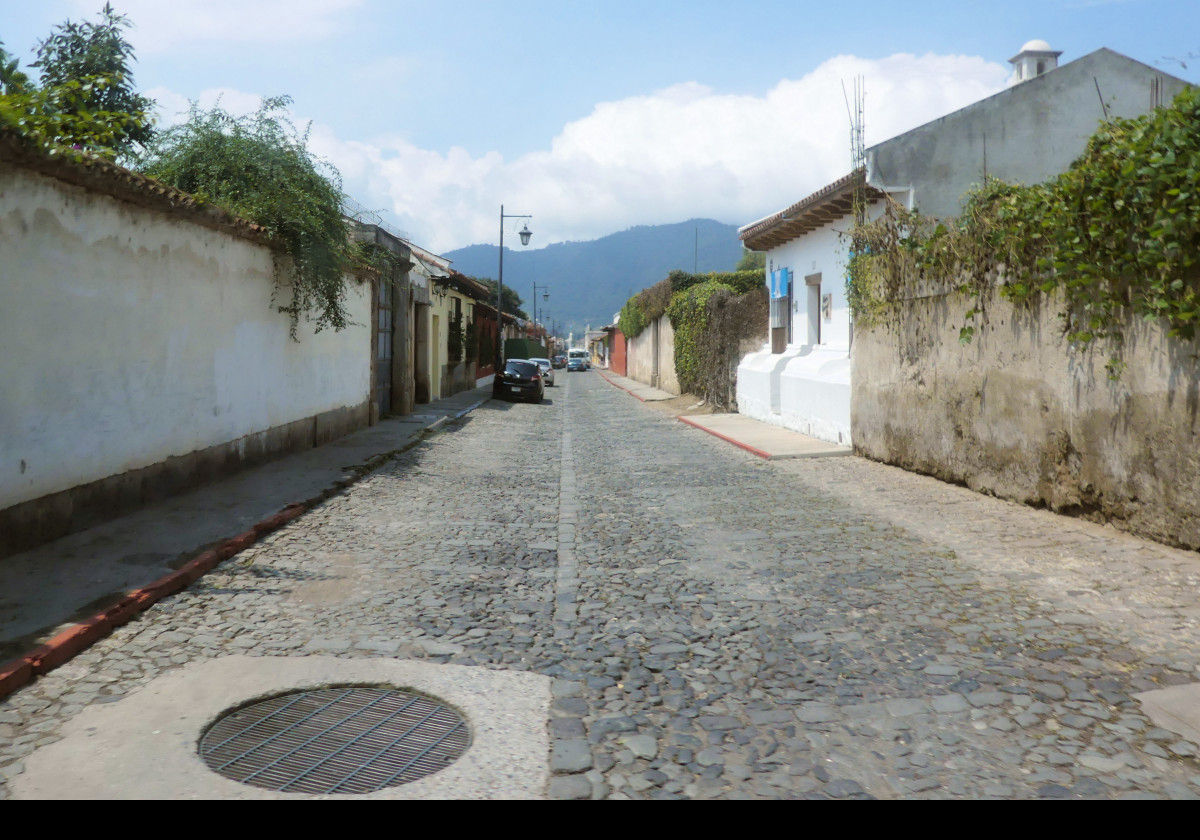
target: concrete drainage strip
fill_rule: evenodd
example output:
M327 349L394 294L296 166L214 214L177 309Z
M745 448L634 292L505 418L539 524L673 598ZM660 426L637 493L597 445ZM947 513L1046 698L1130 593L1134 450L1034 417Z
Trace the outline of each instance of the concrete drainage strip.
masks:
M191 665L162 676L115 703L89 706L62 727L62 740L36 750L25 762L25 771L9 783L16 798L41 799L494 799L541 798L549 778L547 722L550 702L550 678L536 674L405 660L230 656ZM289 692L347 685L385 686L426 695L456 710L470 725L472 743L455 762L430 776L370 793L324 795L277 792L233 781L208 769L197 752L200 739L212 723L232 709Z

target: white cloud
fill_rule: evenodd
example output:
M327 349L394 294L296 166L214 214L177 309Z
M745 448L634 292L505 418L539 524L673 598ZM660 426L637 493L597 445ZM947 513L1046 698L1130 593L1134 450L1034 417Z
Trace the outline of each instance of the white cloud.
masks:
M848 121L842 84L861 74L866 80L866 137L868 146L1003 89L1008 69L977 57L897 55L877 60L843 56L832 58L801 79L782 80L763 96L721 94L697 83L684 83L643 96L598 104L588 116L566 125L546 148L507 161L495 151L477 157L458 147L443 151L424 150L401 136L349 140L325 124L315 123L310 141L314 151L341 169L347 191L368 208L388 210L419 243L439 251L496 239L500 203L511 213L531 213L536 246L572 239L592 239L633 225L677 222L694 216L744 224L786 206L849 171Z
M242 116L256 112L263 102L261 95L246 92L231 88L212 88L202 91L196 99L197 105L203 109L210 109L218 105L233 116ZM157 103L157 126L166 128L186 120L191 104L188 98L164 87L157 87L143 92Z
M117 11L128 16L134 25L128 37L138 54L163 52L214 41L276 43L324 37L341 30L341 19L346 12L362 5L363 0L168 0L119 0L113 5ZM73 0L76 16L93 18L103 4L100 0Z

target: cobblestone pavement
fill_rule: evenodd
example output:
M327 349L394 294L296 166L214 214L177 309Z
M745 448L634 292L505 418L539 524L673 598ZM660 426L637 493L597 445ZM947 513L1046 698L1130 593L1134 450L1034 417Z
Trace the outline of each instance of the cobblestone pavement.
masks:
M1085 522L1053 516L853 457L767 463L651 410L591 374L569 374L540 406L489 403L141 617L55 672L0 702L0 780L20 774L24 757L88 704L113 701L169 669L222 654L387 656L540 671L554 677L550 795L561 798L852 797L1196 797L1200 792L1198 748L1147 720L1134 693L1200 680L1200 558Z

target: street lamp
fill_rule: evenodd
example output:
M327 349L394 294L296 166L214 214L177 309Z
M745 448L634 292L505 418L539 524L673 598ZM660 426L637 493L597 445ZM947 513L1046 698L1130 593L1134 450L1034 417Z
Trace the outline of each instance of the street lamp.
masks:
M533 310L533 320L535 324L538 323L537 314L537 297L539 288L543 290L543 300L547 302L549 298L548 289L548 285L539 285L535 283L533 285L533 296L532 300Z
M502 308L504 233L504 218L532 218L530 214L505 214L503 205L500 206L500 237L499 274L497 284L497 324L496 347L494 370L498 374L502 358L502 333L503 317ZM526 222L519 234L523 246L527 245L532 234Z

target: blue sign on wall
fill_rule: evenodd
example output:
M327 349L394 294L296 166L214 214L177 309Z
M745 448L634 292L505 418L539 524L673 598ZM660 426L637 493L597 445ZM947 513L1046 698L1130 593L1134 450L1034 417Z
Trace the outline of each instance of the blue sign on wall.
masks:
M775 299L786 298L791 284L792 272L790 269L784 268L770 272L770 277L771 297Z

